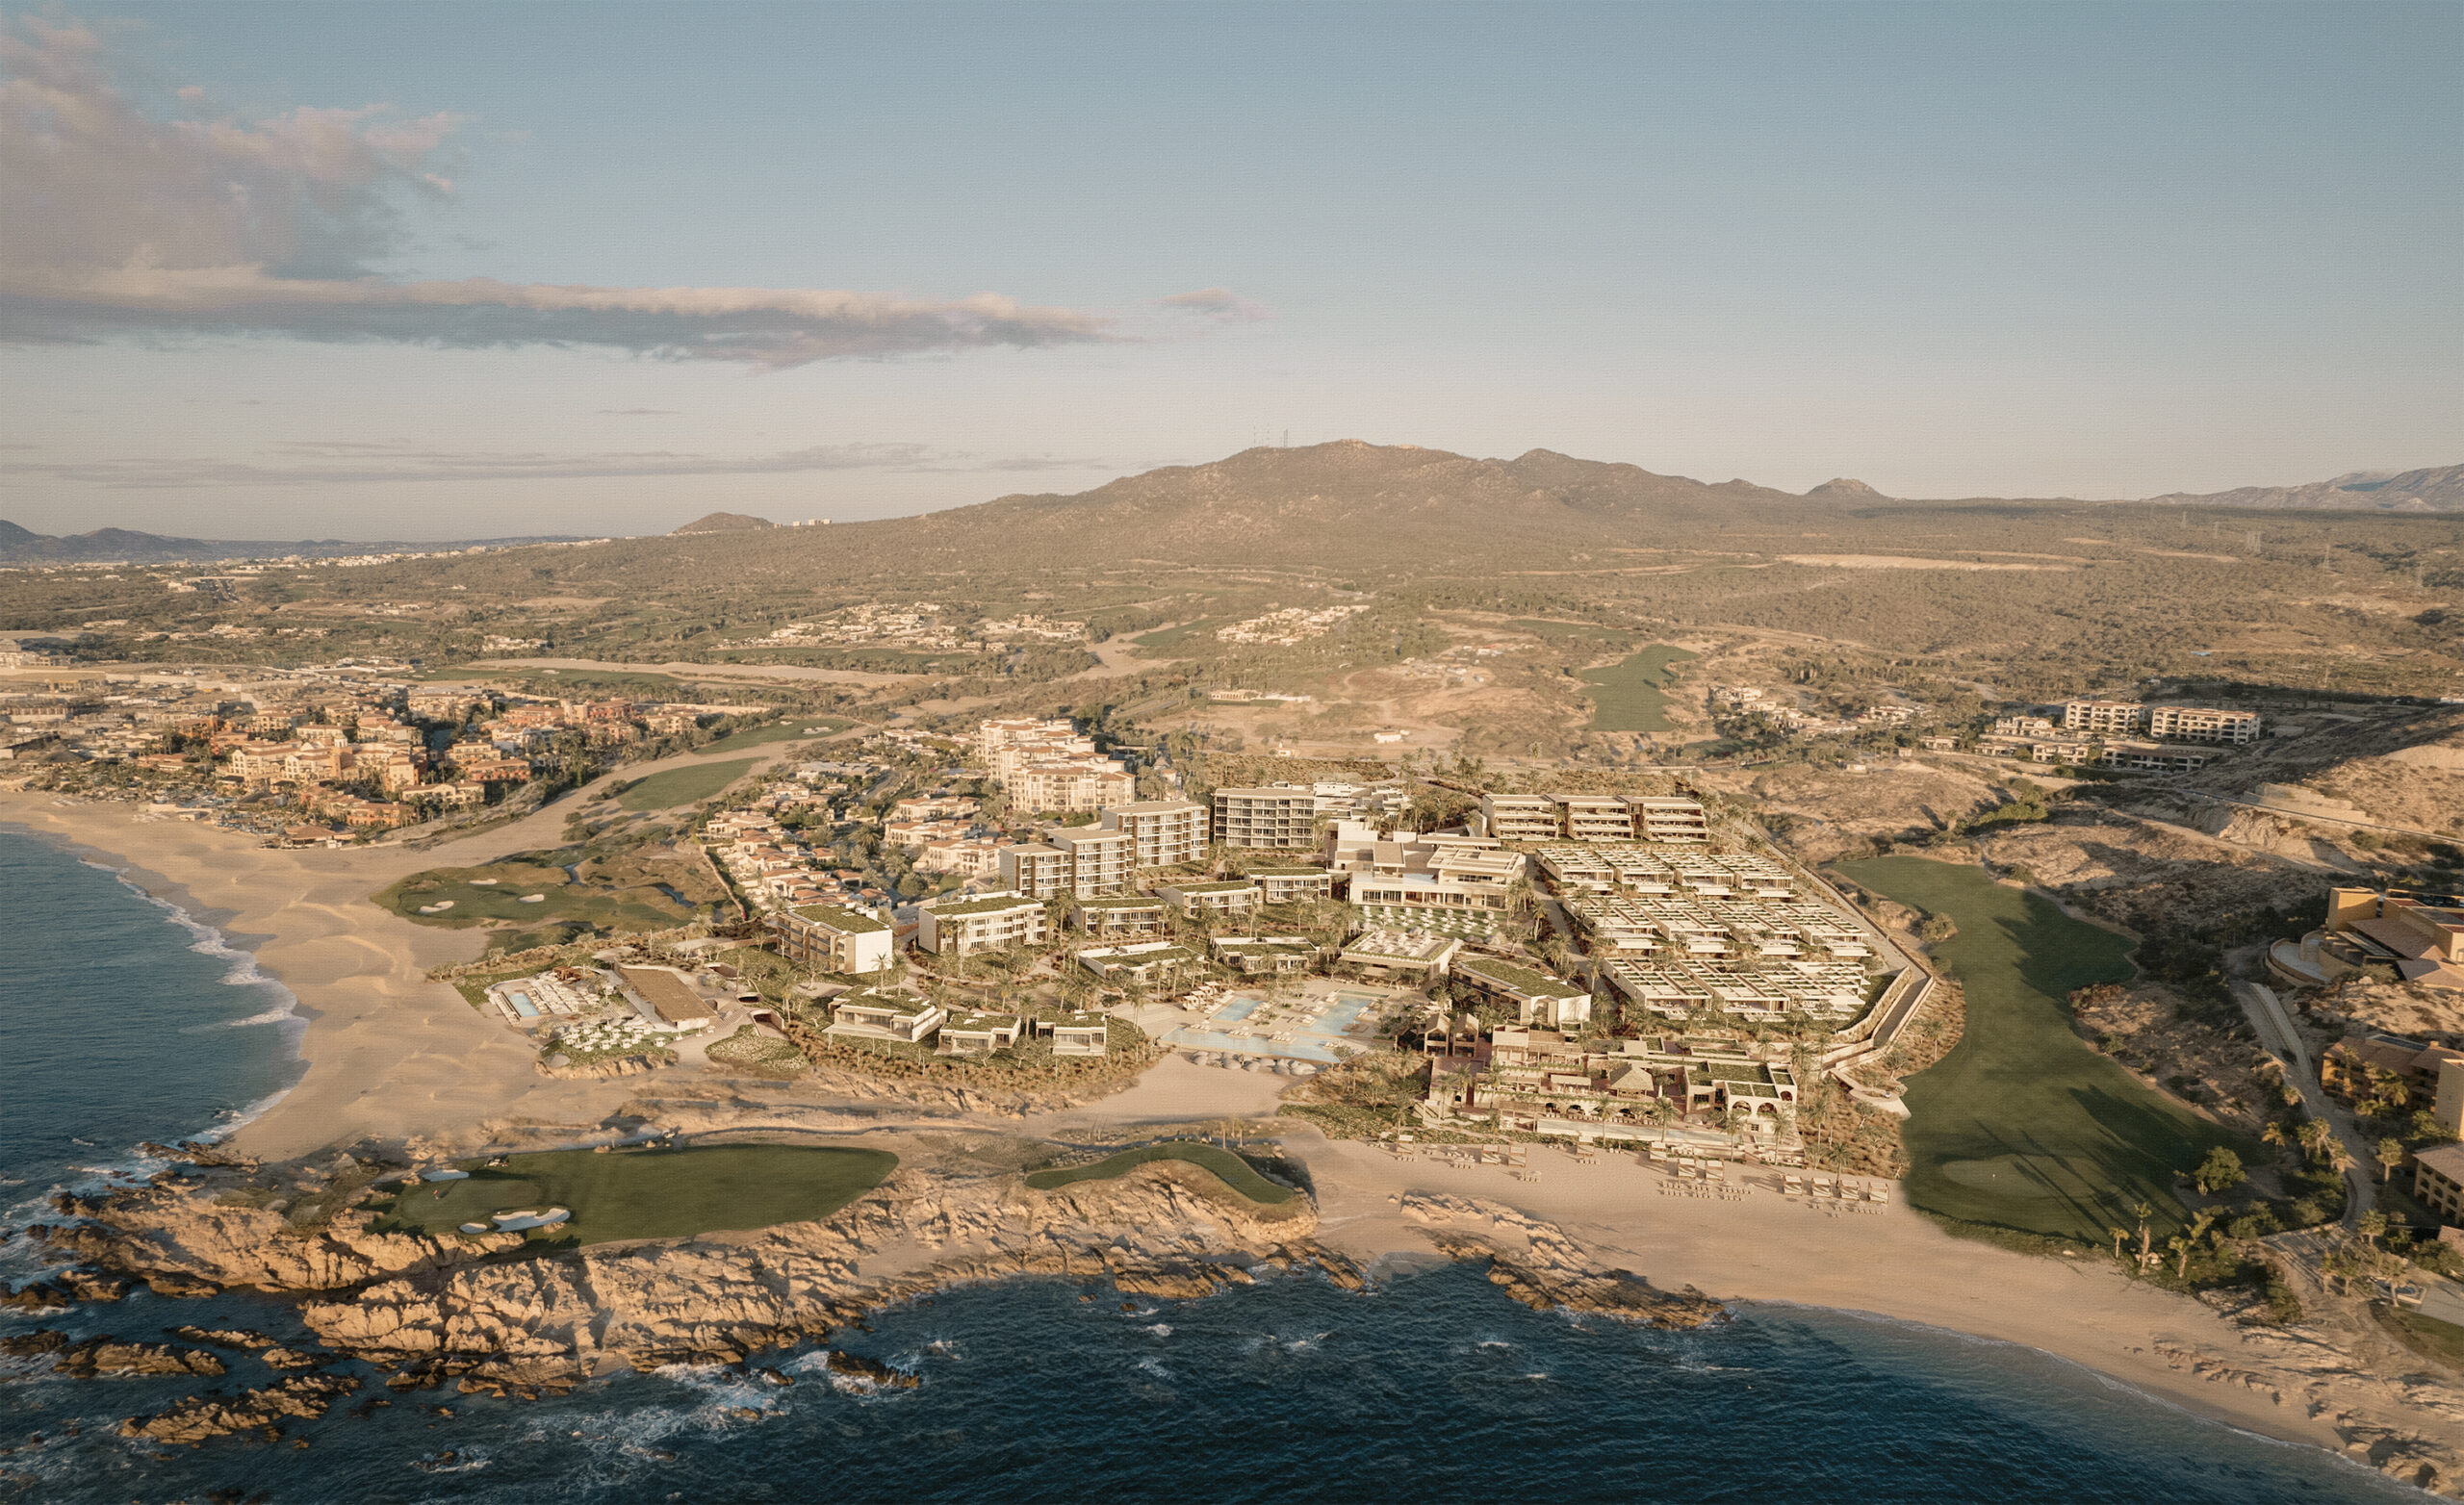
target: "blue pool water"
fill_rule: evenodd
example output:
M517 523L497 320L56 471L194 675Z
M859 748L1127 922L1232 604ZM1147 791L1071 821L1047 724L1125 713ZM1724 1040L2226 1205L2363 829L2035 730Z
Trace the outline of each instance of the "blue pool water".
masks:
M2206 1421L2034 1351L1815 1309L1747 1307L1732 1324L1679 1334L1522 1309L1469 1265L1385 1276L1367 1293L1343 1292L1313 1276L1279 1276L1187 1304L1123 1300L1106 1288L1046 1279L971 1288L885 1314L838 1343L921 1376L914 1390L841 1392L808 1349L764 1356L798 1381L782 1390L720 1368L623 1375L543 1403L370 1388L319 1420L289 1422L280 1444L226 1441L159 1452L116 1436L117 1422L205 1388L263 1385L273 1373L242 1354L223 1382L56 1379L37 1361L0 1360L0 1497L69 1505L216 1498L310 1502L981 1501L1532 1499L1553 1501L2034 1501L2344 1505L2423 1497L2322 1451L2274 1443ZM100 872L25 837L0 832L10 961L0 976L0 1170L20 1196L129 1161L133 1144L226 1125L293 1079L286 998L232 951ZM299 1335L291 1307L270 1296L164 1299L144 1292L49 1319L73 1333L149 1338L181 1321ZM19 1280L38 1267L22 1237L0 1244L0 1273ZM0 1334L39 1324L5 1314Z

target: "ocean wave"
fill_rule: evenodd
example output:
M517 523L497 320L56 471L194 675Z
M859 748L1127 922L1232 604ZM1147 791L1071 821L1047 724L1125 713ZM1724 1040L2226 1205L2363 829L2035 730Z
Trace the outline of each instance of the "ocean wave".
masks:
M278 979L261 970L252 952L231 946L223 932L171 901L147 892L130 878L128 869L80 857L85 865L109 874L123 887L192 935L191 951L231 962L220 981L224 985L261 987L273 996L272 1006L246 1017L182 1028L181 1033L274 1025L281 1028L291 1060L303 1060L300 1046L306 1031L306 1020L298 1014L298 998ZM211 1127L188 1136L200 1143L218 1142L263 1115L289 1094L283 1087L235 1110L225 1110ZM161 1159L133 1152L120 1174L150 1174L166 1165Z

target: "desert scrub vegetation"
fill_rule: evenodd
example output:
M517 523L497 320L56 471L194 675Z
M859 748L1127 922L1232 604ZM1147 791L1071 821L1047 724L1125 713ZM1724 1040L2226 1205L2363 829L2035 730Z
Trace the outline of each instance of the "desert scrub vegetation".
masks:
M710 1060L759 1075L785 1079L801 1075L809 1065L804 1054L792 1043L747 1023L727 1038L712 1042L705 1052Z

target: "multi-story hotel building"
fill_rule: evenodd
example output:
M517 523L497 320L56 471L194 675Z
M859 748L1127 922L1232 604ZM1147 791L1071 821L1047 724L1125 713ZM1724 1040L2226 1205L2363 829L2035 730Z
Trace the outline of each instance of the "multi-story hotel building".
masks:
M1274 785L1260 787L1225 787L1213 790L1213 833L1216 840L1229 848L1281 850L1313 847L1319 825L1317 794L1308 786Z
M1043 943L1049 935L1049 923L1042 903L1015 892L999 892L928 902L919 907L918 944L928 953L963 955L967 952Z
M2245 745L2256 739L2260 729L2260 716L2254 712L2193 706L2148 706L2145 730L2154 737L2227 745Z
M1102 811L1100 824L1105 830L1120 832L1132 841L1131 863L1138 869L1193 864L1205 860L1209 838L1209 811L1205 805L1193 800L1141 802L1108 806Z
M886 970L892 962L893 933L890 924L860 909L831 905L810 905L774 912L769 922L779 940L782 955L798 965L839 974L863 974Z

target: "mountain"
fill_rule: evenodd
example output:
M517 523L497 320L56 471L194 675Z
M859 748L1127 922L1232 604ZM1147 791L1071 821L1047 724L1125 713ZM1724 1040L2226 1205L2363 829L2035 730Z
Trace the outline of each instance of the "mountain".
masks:
M1021 495L900 521L909 548L953 558L997 537L1005 558L1020 564L1040 556L1083 560L1091 549L1140 561L1198 564L1241 563L1297 568L1409 563L1431 557L1564 556L1567 550L1647 543L1654 528L1697 530L1769 508L1799 512L1808 505L1796 497L1738 481L1711 484L1535 449L1513 460L1476 459L1439 450L1343 441L1299 448L1252 448L1208 465L1161 468L1076 495ZM854 541L833 528L840 548Z
M744 514L718 511L672 530L671 536L688 536L710 533L747 531L773 528L776 524L767 520Z
M1835 477L1809 490L1805 495L1810 499L1856 503L1888 500L1886 496L1862 481L1844 477Z
M451 542L200 540L112 527L67 536L43 535L0 519L0 565L26 565L120 562L141 563L206 562L291 557L325 558L378 554L439 553L473 548L572 541L569 536L537 536Z
M2251 487L2205 495L2170 494L2146 499L2156 502L2262 509L2297 509L2433 512L2464 511L2464 464L2394 472L2353 472L2325 481L2288 487Z

